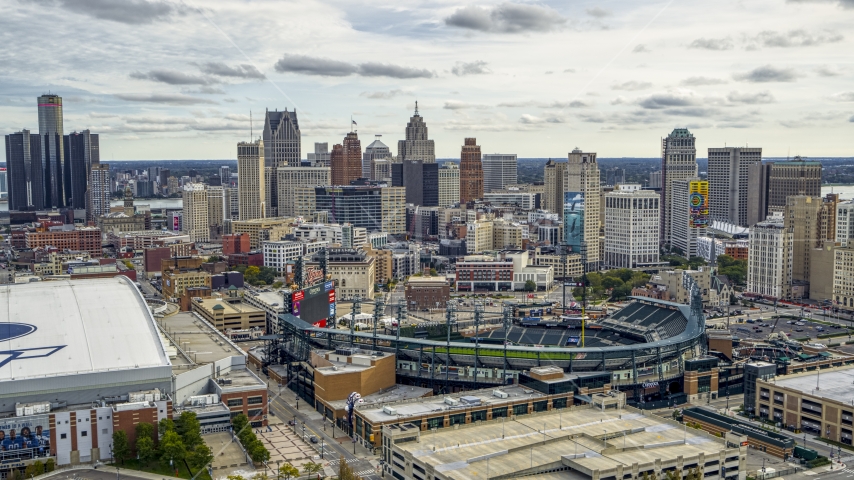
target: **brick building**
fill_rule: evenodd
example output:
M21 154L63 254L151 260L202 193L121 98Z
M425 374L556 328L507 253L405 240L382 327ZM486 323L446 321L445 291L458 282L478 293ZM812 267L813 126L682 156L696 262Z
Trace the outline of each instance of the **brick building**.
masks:
M67 250L84 251L94 258L102 257L102 251L101 246L102 242L100 229L92 227L76 228L72 225L64 225L57 227L51 227L48 231L26 232L26 248L33 249L41 247L53 246L60 250Z
M450 298L450 285L446 278L442 277L410 277L406 284L405 293L407 304L409 309L438 308L445 306Z
M250 235L247 233L239 233L235 234L227 234L222 236L222 254L226 256L241 253L245 253L250 251Z

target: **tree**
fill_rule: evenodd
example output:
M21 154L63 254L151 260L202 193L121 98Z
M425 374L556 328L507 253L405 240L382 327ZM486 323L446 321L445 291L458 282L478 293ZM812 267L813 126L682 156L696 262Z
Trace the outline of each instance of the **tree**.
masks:
M36 460L33 464L35 477L36 476L41 475L46 472L45 471L45 464L40 460Z
M125 459L130 458L131 453L128 436L125 431L120 430L113 433L112 440L112 455L115 460L120 461L123 465Z
M138 457L143 464L148 465L157 458L157 450L153 439L147 435L142 437L138 437L136 443L136 449Z
M251 443L246 447L247 451L254 462L259 463L264 462L269 460L270 456L269 452L261 441L256 439L253 443Z
M228 475L227 478L227 480L245 480L245 478L243 476L239 475Z
M192 468L197 471L201 470L213 460L213 454L210 448L206 444L202 443L197 445L191 450L187 456L187 461Z
M620 286L624 285L624 282L620 278L608 276L602 280L602 286L606 289L613 289Z
M256 266L250 266L245 269L244 276L245 280L251 283L257 281L257 278L260 273L260 268Z
M666 479L669 480L682 480L682 477L681 470L668 470L670 471L666 471Z
M137 424L135 428L137 443L138 444L139 440L146 437L154 440L154 427L152 423L142 422Z
M309 461L303 465L303 472L307 475L312 475L322 470L323 468L322 464Z
M696 270L699 266L703 266L708 264L704 258L697 256L693 256L688 259L688 268L692 270Z
M272 286L273 288L278 289L282 288L283 284L284 286L283 282L279 281L277 281L272 284Z
M158 424L158 428L159 438L163 438L164 434L169 431L175 431L175 426L174 421L168 418L163 418L165 419L160 420Z
M200 432L200 423L198 420L195 412L185 411L180 414L177 425L177 430L182 437L184 445L188 451L192 450L198 445L203 443Z
M525 283L524 288L525 291L531 292L536 290L537 286L535 282L531 280L527 280Z
M299 476L299 469L290 463L285 463L279 467L278 476L285 480L290 480L291 478Z
M175 430L171 431L167 431L160 439L160 460L165 464L170 464L170 460L173 465L185 459L187 453L181 437Z
M244 414L239 414L232 419L233 430L237 436L247 426L249 422L248 417Z
M45 463L45 472L52 472L55 468L55 460L52 458L48 458L46 462Z
M430 268L430 275L433 276L438 276L438 273L436 269L434 268Z

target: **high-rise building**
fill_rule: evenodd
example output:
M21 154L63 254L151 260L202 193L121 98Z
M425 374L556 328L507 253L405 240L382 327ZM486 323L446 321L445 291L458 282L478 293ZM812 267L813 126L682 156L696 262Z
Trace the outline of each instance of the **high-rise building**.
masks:
M482 162L484 189L484 193L486 193L504 189L507 185L515 185L517 182L517 156L514 154L482 154Z
M170 176L170 170L166 168L162 168L160 171L159 178L159 184L163 187L167 187L168 183L168 179Z
M70 198L71 202L66 205L78 209L85 209L87 198L86 189L92 166L99 163L99 134L92 134L88 129L80 132L74 132L64 137L64 147L65 163L70 183Z
M394 162L392 158L386 158L384 159L377 159L373 161L373 167L372 180L380 182L391 182L391 170Z
M314 153L307 153L307 159L311 164L311 166L318 167L330 167L330 155L327 142L316 142L314 145Z
M239 189L235 187L224 188L224 215L226 220L239 220Z
M273 168L265 178L269 184L269 188L265 188L266 198L266 215L273 216L277 215L278 202L275 169L283 166L297 167L301 166L301 136L296 111L289 111L285 108L285 111L266 111L263 134L265 167Z
M418 160L428 163L435 163L435 148L433 140L428 139L428 129L425 122L418 112L417 100L414 114L407 124L405 132L405 140L398 141L398 162L405 160Z
M379 180L375 175L374 163L376 160L387 159L391 157L390 148L380 141L381 135L375 135L375 141L366 147L362 157L361 172L361 177L373 180Z
M265 214L264 212L265 217L273 218L277 216L277 207L273 207L275 201L276 205L278 201L278 194L272 190L277 187L277 177L275 179L277 167L265 166L264 169L265 193ZM290 167L282 167L286 169Z
M406 160L401 163L392 164L392 187L405 187L406 203L418 206L438 206L439 200L439 194L438 163L427 163L417 160Z
M822 167L819 161L807 161L796 155L793 160L784 162L775 162L771 164L768 183L768 213L781 211L785 208L787 197L796 195L821 196L821 189Z
M70 177L67 186L69 190L66 194L65 163L63 133L63 121L62 100L61 96L48 94L38 97L38 109L39 133L41 148L41 161L45 184L44 190L45 196L45 207L65 207L67 198L71 196L70 187Z
M612 186L622 185L626 182L625 177L625 169L618 167L613 167L605 170L605 185Z
M838 195L831 194L826 198L797 195L787 197L787 203L783 214L785 230L792 232L791 247L791 280L796 284L804 285L809 283L811 272L811 251L817 248L821 248L825 241L832 240L836 237L836 214L838 207ZM797 296L795 285L792 291L788 291L784 294L790 298Z
M328 211L330 223L349 223L357 227L365 228L369 232L383 231L382 187L362 186L315 186L315 199L317 211Z
M39 209L44 208L44 179L40 151L40 137L36 134L31 134L27 129L16 133L5 136L6 159L8 176L7 180L9 203L9 211L24 210L30 208Z
M835 241L840 243L843 246L847 246L854 238L854 200L837 204L836 219L836 230Z
M352 181L361 177L362 170L361 169L361 151L360 142L356 132L349 132L346 136L343 143L334 145L330 157L332 184L338 186L344 186L349 185Z
M553 159L549 159L544 168L544 184L543 209L547 210L554 213L561 214L563 210L565 189L564 184L567 162L559 162Z
M221 185L223 187L231 187L230 183L231 173L229 166L221 166L219 173Z
M380 193L381 199L382 221L382 227L381 231L390 234L404 234L406 226L405 189L400 187L382 187Z
M225 188L221 186L206 186L207 197L208 221L208 227L221 227L225 225L225 219L230 217L230 205L226 207Z
M605 240L603 261L605 268L636 268L657 263L659 259L660 197L657 193L649 190L642 190L640 185L623 185L605 195Z
M210 240L208 201L208 195L204 184L194 183L188 183L183 186L182 231L190 236L190 240L194 242L206 242Z
M460 203L467 203L483 197L484 190L483 175L480 146L476 144L476 138L466 138L461 151L460 176Z
M648 187L651 189L660 189L662 185L661 180L661 171L654 171L649 173Z
M706 182L696 178L691 178L675 180L671 183L671 226L670 243L671 247L679 249L685 258L699 256L698 245L698 238L707 236L707 228L692 225L691 195L690 182Z
M7 170L4 166L0 170L0 198L7 199L8 195L7 171Z
M266 184L264 176L265 170L264 165L264 145L261 139L251 142L241 142L237 144L238 156L238 182L239 204L239 220L250 220L263 218L265 214Z
M673 182L696 177L698 174L697 170L695 140L694 136L686 128L675 128L666 138L662 139L661 198L661 225L660 234L662 243L671 243L672 199L672 186Z
M279 211L279 216L290 217L297 216L295 208L296 188L305 187L327 186L332 185L331 178L331 169L328 167L282 167L277 170L278 180L277 184L279 189L278 196L280 200Z
M752 165L761 164L762 154L762 148L753 148L726 147L722 148L708 148L709 207L711 220L719 221L741 226L749 226L748 219L748 199L750 187L749 178L749 170Z
M583 239L586 244L587 269L598 269L600 263L600 194L601 190L600 173L595 153L586 153L577 148L568 154L564 183L565 192L582 193L584 206Z
M460 171L458 165L452 162L445 162L438 171L438 187L439 193L438 206L443 207L447 207L459 204L460 200Z
M766 220L758 223L750 228L749 239L747 275L747 292L777 298L783 298L791 284L792 231L786 229L782 217L773 215Z
M90 173L87 192L86 217L87 221L94 222L101 216L110 213L111 184L109 164L93 164Z

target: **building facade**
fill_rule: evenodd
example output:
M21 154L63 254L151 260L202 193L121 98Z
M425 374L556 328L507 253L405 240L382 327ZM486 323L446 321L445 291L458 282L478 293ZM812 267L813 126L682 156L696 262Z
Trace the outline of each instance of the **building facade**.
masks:
M697 169L696 156L695 138L686 128L676 128L666 138L662 139L661 198L661 225L660 229L661 243L671 244L672 205L673 194L672 190L674 182L696 177L698 173Z
M723 148L708 148L709 211L711 219L741 226L749 226L748 219L748 193L750 189L749 176L750 166L762 163L762 148L753 148L725 147Z
M277 169L279 195L278 193L279 203L278 212L280 216L285 216L290 217L298 215L296 211L296 189L299 187L306 187L327 186L332 185L331 180L331 169L328 167L282 167Z
M65 170L70 174L69 181L71 189L70 194L71 203L67 205L77 209L85 209L87 202L87 182L90 176L92 166L98 164L100 160L99 153L99 134L92 134L88 129L80 132L74 132L64 137L65 160L68 165Z
M266 186L264 174L265 174L264 145L261 139L251 142L241 142L237 144L238 156L238 185L239 207L239 220L245 220L259 219L265 217Z
M406 203L418 206L439 206L439 165L435 163L426 163L416 160L404 160L403 162L392 164L392 186L397 187L405 187Z
M782 218L776 217L757 224L751 228L749 239L747 278L747 292L774 298L782 298L788 290L791 283L792 247L792 233L785 228Z
M820 162L803 160L800 156L796 156L793 160L784 162L775 162L771 164L768 179L768 214L775 212L782 212L786 205L786 199L790 196L802 195L816 197L821 196L822 167Z
M483 178L483 170L481 160L481 151L480 146L476 144L476 138L466 138L461 151L460 176L460 203L466 203L483 198L484 189Z
M286 110L282 112L276 111L266 111L263 133L264 151L264 165L271 174L265 176L266 186L265 190L266 216L278 216L278 194L276 169L280 167L301 167L301 135L296 112Z
M23 130L16 133L5 136L6 157L8 177L7 176L9 205L9 210L41 209L45 207L45 176L41 159L41 137L37 134L31 134L29 130Z
M428 134L428 129L425 122L418 112L417 102L416 100L415 111L407 125L405 131L405 140L398 141L398 156L397 161L401 162L405 160L418 160L427 163L435 163L435 150L434 141L429 139Z
M487 193L503 189L510 185L515 185L517 182L517 154L482 154L482 161L484 188L484 193Z
M565 189L564 185L567 163L565 162L559 162L553 159L549 159L544 168L544 182L543 209L555 213L562 214L563 210L564 196Z
M564 182L565 192L575 192L583 194L583 240L586 244L587 269L597 269L601 263L600 256L600 197L601 187L600 174L596 158L596 153L585 153L578 149L575 149L569 153Z
M380 180L383 178L376 175L375 167L375 162L378 160L387 160L391 158L390 148L380 141L381 135L375 135L375 141L366 147L362 157L361 178L364 178L374 180Z
M209 216L208 207L208 193L204 184L194 183L184 184L183 191L182 231L189 235L191 241L196 242L206 242L210 240Z
M439 207L449 207L459 204L460 200L460 171L458 166L454 163L450 162L445 162L438 170Z
M621 185L621 187L605 195L605 239L603 265L607 268L636 268L659 262L660 195L653 191L640 189L640 185Z
M698 178L690 178L670 181L671 205L671 229L669 246L680 250L685 258L699 255L698 238L707 236L707 228L694 226L692 220L690 186L692 182L706 183Z
M68 192L66 192L66 176L64 145L62 97L48 94L38 97L38 112L40 149L42 170L44 174L45 185L44 190L45 198L44 207L65 207L71 194L70 187L70 175L67 182Z
M361 145L356 132L351 131L346 135L342 144L334 145L330 158L332 186L347 186L362 176L362 158Z

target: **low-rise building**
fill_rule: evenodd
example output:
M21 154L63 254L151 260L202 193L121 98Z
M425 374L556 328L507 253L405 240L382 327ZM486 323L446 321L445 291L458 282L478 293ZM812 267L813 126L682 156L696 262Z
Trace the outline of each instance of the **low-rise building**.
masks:
M513 260L501 260L487 255L471 255L456 263L456 291L511 291L513 287Z
M357 249L326 249L327 275L336 280L336 294L339 299L351 299L357 296L364 299L373 299L376 277L374 258L366 254L365 250ZM307 266L319 268L320 254L319 252L311 256L311 261L307 262Z
M88 227L77 228L73 225L50 226L46 231L29 231L25 233L26 244L26 248L31 249L42 248L51 246L61 250L66 250L85 251L93 258L99 258L103 255L101 245L102 241L100 228Z
M236 298L229 298L215 297L213 298L194 298L191 302L192 311L196 312L205 320L221 332L225 332L229 330L243 330L255 328L266 330L266 312L260 309L243 302Z
M250 240L250 249L255 250L260 249L263 241L275 240L279 240L292 232L293 218L261 218L259 219L232 221L231 226L231 233L235 234L248 233Z
M446 278L442 277L419 277L413 276L407 280L405 290L405 295L407 303L409 309L439 308L447 304L450 298L450 285Z
M285 313L284 301L283 297L284 293L280 291L265 292L263 291L246 291L243 297L243 301L254 307L263 310L266 315L266 326L265 331L269 334L280 334L279 323L279 315Z

